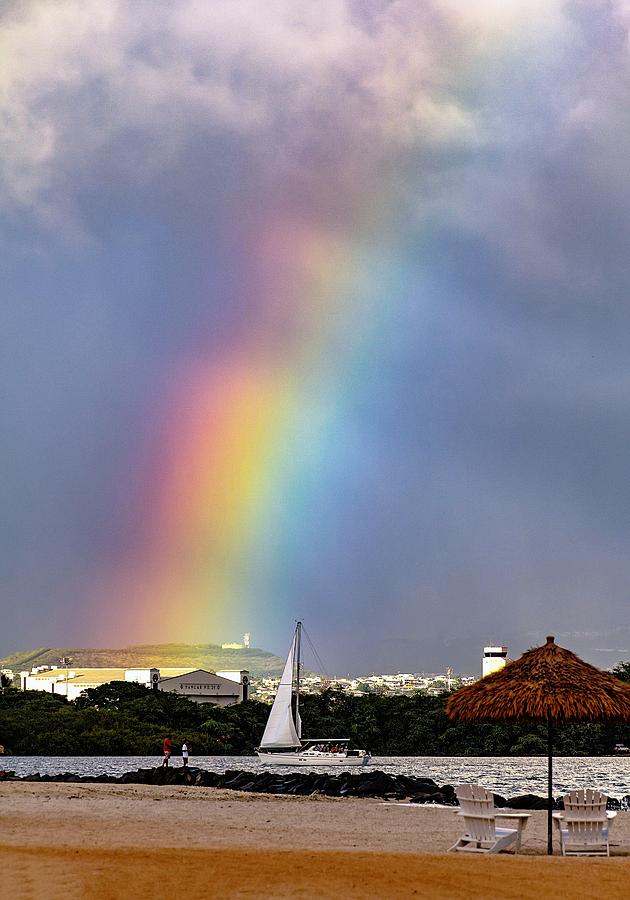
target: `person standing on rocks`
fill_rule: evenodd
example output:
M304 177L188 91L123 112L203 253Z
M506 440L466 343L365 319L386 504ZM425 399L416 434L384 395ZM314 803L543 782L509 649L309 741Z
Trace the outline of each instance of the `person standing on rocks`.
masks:
M187 741L185 740L182 746L182 751L183 767L185 768L188 766L189 750Z
M172 754L173 746L170 737L166 737L164 740L164 759L161 767L168 767L170 758Z

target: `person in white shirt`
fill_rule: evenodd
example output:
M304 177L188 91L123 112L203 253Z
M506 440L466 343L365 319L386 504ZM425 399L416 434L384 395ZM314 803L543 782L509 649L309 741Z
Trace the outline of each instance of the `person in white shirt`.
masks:
M182 751L183 767L187 767L188 764L189 752L187 741L184 741L182 747Z

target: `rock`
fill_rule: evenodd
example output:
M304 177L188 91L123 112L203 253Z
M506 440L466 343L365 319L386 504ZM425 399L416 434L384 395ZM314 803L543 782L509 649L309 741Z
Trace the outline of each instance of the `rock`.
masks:
M423 793L429 795L436 794L440 793L442 789L438 785L434 783L421 784L423 783L413 785L414 793Z
M397 800L407 797L411 802L420 804L429 803L457 806L455 788L448 784L439 786L433 779L406 775L393 775L379 770L354 772L346 771L333 774L314 771L308 772L279 772L269 768L258 771L228 770L223 773L210 772L196 767L159 767L140 769L119 775L80 776L69 772L51 775L35 773L20 777L11 772L0 770L0 780L19 780L37 782L148 784L152 785L216 787L253 793L305 796L315 794L334 797L369 797ZM547 799L531 794L524 794L507 799L500 795L493 794L495 807L529 810L547 809ZM610 797L608 809L618 809L630 807L630 794L621 801ZM562 809L562 798L554 801L554 809Z
M197 785L205 787L216 787L217 785L219 776L215 773L202 770L198 770L195 776L194 783Z
M426 791L418 791L409 798L409 802L420 804L433 803L440 802L439 797L441 796L439 792L432 791L428 792Z
M225 777L222 781L221 787L236 790L241 790L243 785L250 784L252 779L252 773L240 771L236 772L232 771L225 772Z
M531 794L526 794L515 797L508 798L505 805L509 808L523 810L532 810L547 809L547 799Z
M320 792L326 796L341 796L342 786L338 777L329 775L320 791Z
M408 787L427 789L439 789L439 785L431 778L399 775L395 776L397 781L401 786Z
M139 769L135 772L124 773L121 777L121 782L124 783L147 784L155 783L155 774L156 770L152 769Z

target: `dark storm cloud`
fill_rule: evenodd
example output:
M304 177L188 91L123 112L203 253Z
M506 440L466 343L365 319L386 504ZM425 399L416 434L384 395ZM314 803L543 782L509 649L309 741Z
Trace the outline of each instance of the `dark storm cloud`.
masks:
M395 240L415 282L397 320L385 327L375 361L383 393L348 411L364 452L339 525L346 556L331 574L321 563L326 541L300 549L302 564L295 583L339 666L429 668L448 662L470 666L483 639L531 643L538 630L563 630L601 661L626 621L630 526L628 304L630 77L627 9L623 3L436 3L392 3L270 4L32 3L7 7L0 30L3 131L0 198L4 244L2 326L4 537L2 544L5 616L0 652L22 645L99 640L91 629L87 584L123 551L130 531L126 470L152 426L147 413L167 390L172 365L182 353L214 353L248 315L233 235L273 205L307 206L318 222L351 231L364 185L386 183L401 205ZM321 487L320 510L333 509L340 485ZM260 640L278 650L278 636L257 623ZM357 648L348 662L349 633Z

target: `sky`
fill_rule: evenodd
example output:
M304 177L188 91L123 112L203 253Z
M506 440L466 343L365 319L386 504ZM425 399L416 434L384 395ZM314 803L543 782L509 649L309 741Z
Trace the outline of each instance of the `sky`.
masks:
M550 634L602 667L630 657L630 355L630 263L630 3L626 0L329 0L315 4L306 0L6 0L0 12L0 169L1 601L0 653L40 646L119 646L131 643L233 641L250 630L253 644L283 654L296 618L303 618L329 671L474 669L486 642L507 643L513 656Z

